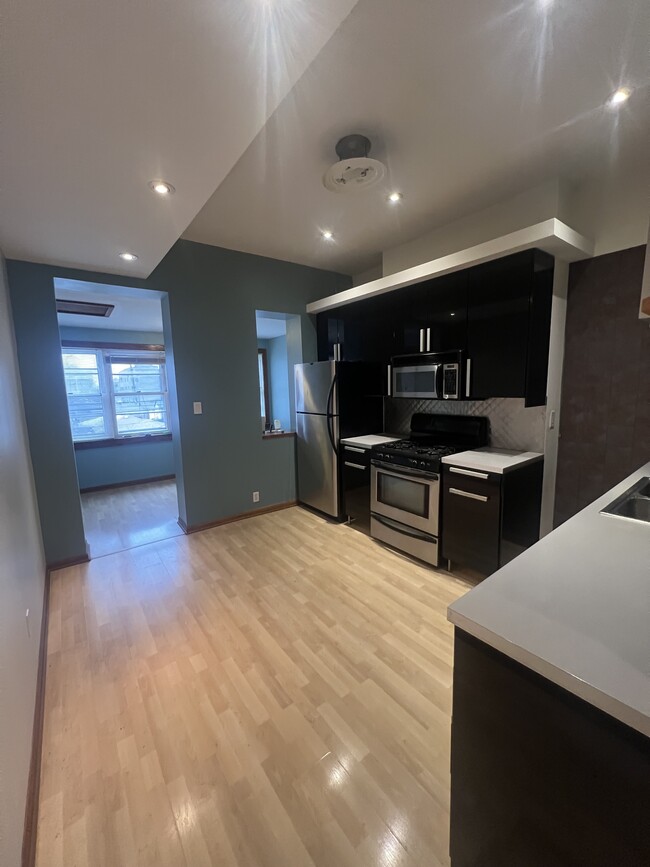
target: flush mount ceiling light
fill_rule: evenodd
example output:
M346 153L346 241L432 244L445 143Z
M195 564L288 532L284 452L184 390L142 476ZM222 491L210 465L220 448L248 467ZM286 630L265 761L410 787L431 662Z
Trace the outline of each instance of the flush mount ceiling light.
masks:
M395 204L399 202L403 199L403 194L397 191L393 191L395 192L390 193L388 197L388 202Z
M119 254L120 258L127 262L131 262L137 260L138 256L136 254L129 252L123 252Z
M632 90L627 87L621 87L614 92L610 97L607 103L609 107L615 108L626 102L632 94Z
M162 196L167 196L173 194L175 190L174 186L167 182L162 180L153 180L149 182L149 186L151 190Z
M332 231L328 230L322 230L321 235L324 240L329 240L327 241L333 240L333 235Z
M384 177L386 170L385 165L379 161L368 157L371 147L371 142L367 137L359 134L351 134L339 140L335 148L339 161L327 169L323 177L323 184L330 191L347 194L360 191L375 185Z

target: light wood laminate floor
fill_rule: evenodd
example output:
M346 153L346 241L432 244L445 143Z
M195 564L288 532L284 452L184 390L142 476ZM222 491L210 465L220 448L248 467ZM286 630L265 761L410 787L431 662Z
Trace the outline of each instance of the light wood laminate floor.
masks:
M129 865L249 867L434 867L448 864L450 690L452 675L452 631L445 614L447 605L469 588L461 579L414 564L346 526L330 524L297 507L134 549L52 573L45 718L37 862L40 867L125 867Z
M102 556L179 535L183 533L178 523L178 509L176 485L175 480L170 480L123 487L81 494L82 509L85 535L89 546L91 558Z

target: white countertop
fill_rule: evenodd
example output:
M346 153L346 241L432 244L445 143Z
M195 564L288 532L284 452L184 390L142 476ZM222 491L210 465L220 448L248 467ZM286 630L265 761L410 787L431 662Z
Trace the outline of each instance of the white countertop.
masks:
M451 605L448 610L448 620L460 628L635 729L650 737L650 524L599 514L602 509L644 476L650 476L650 462Z
M486 447L480 449L461 452L442 458L442 463L470 469L474 469L486 472L502 474L514 469L543 459L543 454L539 453Z
M362 436L353 437L342 439L340 442L345 445L346 444L359 447L370 448L375 445L379 445L384 443L397 441L400 437L395 437L383 435L364 435Z

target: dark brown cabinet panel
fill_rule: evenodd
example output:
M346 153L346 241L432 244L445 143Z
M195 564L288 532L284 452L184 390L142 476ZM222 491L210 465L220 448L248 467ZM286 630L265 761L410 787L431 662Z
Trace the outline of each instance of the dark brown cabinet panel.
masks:
M442 551L443 557L453 562L457 562L486 574L496 571L499 565L499 552L501 505L501 484L499 475L476 473L469 475L462 469L450 469L445 467L443 475L443 495L442 524L443 540Z
M469 399L484 399L492 397L524 397L528 406L545 403L553 271L553 258L539 251L530 250L476 267L469 271L468 297L467 346Z
M443 276L319 314L317 321L319 359L389 362L392 356L425 352L466 351L469 364L463 387L467 398L522 397L530 407L545 403L553 275L553 257L538 250L529 250L453 274Z
M461 467L445 466L443 472L442 517L442 556L446 559L489 575L513 559L539 539L543 469L543 460L500 474L493 474Z

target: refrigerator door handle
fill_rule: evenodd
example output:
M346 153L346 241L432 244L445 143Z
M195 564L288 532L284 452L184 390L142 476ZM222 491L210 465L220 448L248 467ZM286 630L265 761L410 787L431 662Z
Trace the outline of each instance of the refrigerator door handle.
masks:
M327 427L328 436L334 452L337 457L339 456L338 447L333 436L332 423L332 416L333 418L332 410L334 390L337 382L337 373L334 374L328 395L326 407Z

